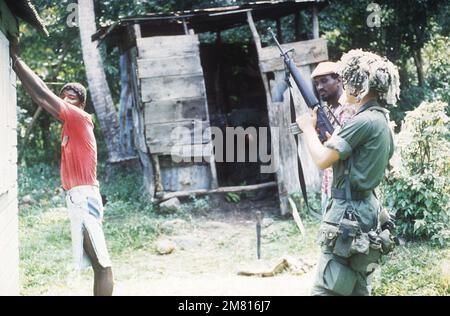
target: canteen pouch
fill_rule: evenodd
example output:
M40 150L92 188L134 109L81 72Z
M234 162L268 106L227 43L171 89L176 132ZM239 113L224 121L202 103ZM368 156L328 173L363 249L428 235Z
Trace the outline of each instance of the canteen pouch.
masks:
M350 257L352 253L351 248L354 240L359 230L359 225L357 220L351 220L344 217L339 224L338 229L338 236L335 243L333 250L334 254L341 257L346 258Z

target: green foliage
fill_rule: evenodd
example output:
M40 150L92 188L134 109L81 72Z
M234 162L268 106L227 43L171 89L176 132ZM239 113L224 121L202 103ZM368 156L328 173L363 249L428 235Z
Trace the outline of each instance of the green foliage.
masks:
M301 217L302 218L311 219L313 218L309 211L308 210L305 203L304 204L303 196L301 192L295 192L290 195L294 202ZM320 192L307 191L307 193L308 203L313 212L320 214L322 213L321 194Z
M328 42L329 55L331 60L338 60L344 52L357 48L374 52L387 57L399 68L401 84L401 94L397 107L391 109L391 117L400 126L406 111L412 110L425 100L431 101L435 98L448 102L448 78L450 74L448 56L449 15L445 13L449 8L449 2L432 0L428 1L416 0L397 1L381 0L374 2L380 5L380 10L381 23L380 27L367 27L367 18L372 12L366 10L368 5L375 1L369 0L331 0L326 8L319 15L321 31ZM419 54L423 57L424 84L420 86L417 79L420 66L413 60Z
M183 218L189 221L192 217L192 215L207 215L210 210L210 196L202 196L202 197L192 194L187 201L182 202L180 207L181 211L171 215L178 218Z
M228 192L225 197L226 200L231 203L239 203L241 199L240 194L238 193L232 192Z
M396 222L399 233L410 239L430 239L444 247L450 239L449 211L450 207L450 185L448 178L450 167L450 158L449 118L445 113L445 103L439 102L428 103L424 102L415 110L410 112L406 115L404 123L400 132L396 138L397 152L392 161L393 167L388 178L383 187L386 202L390 208L396 215Z
M428 243L417 243L408 245L404 247L397 247L389 256L385 258L381 268L376 272L372 282L373 291L373 295L380 296L402 296L409 295L432 296L445 296L450 294L450 270L449 272L450 258L448 255L448 249L437 249Z
M143 179L139 169L131 166L126 166L122 167L116 165L112 166L100 161L98 167L99 183L105 182L105 185L101 185L101 192L107 197L108 201L129 201L137 203L142 201L145 202L143 191ZM110 174L106 180L106 173Z
M426 76L426 87L432 96L428 100L437 99L450 104L450 86L449 82L450 70L450 56L448 52L450 51L450 37L437 34L425 45L423 52L424 58L426 62L425 66Z
M105 214L104 228L109 247L113 253L118 254L135 249L139 249L149 245L158 237L161 232L159 226L159 220L141 204L128 201L117 200L106 205Z
M18 183L19 199L26 195L30 195L34 201L50 201L56 195L58 195L61 190L61 184L59 178L59 167L55 165L37 164L26 168L18 166Z
M22 207L19 214L20 266L22 289L26 291L30 288L45 288L51 283L61 283L68 274L71 252L70 229L67 216L63 210L57 210L50 211L40 205L35 205L27 208Z

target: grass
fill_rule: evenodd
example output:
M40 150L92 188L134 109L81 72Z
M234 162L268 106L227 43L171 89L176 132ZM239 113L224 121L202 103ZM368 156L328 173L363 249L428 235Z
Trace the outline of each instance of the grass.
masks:
M71 267L71 248L70 225L66 212L64 197L56 198L60 183L58 167L54 167L43 165L37 165L30 168L23 168L19 170L19 201L28 194L34 201L30 204L19 204L20 271L21 275L21 295L33 294L37 295L45 293L50 283L63 285L67 280L67 276L73 271ZM119 174L112 185L107 185L102 189L102 193L106 193L109 200L105 209L104 231L112 257L119 257L130 251L151 245L160 233L159 223L162 219L153 213L153 205L144 198L140 191L139 176ZM83 274L86 278L91 273L83 270ZM126 195L131 199L125 200Z
M141 176L133 172L119 173L111 183L103 185L102 190L108 197L105 213L104 229L111 255L118 267L117 279L126 282L132 276L144 274L151 278L162 278L173 275L192 275L200 273L224 273L239 264L254 261L256 254L256 240L253 217L240 213L241 218L235 219L226 215L212 221L226 220L225 227L203 227L212 220L204 216L208 214L208 198L191 198L189 203L184 203L181 212L163 216L156 213L154 205L148 201L142 193ZM64 288L64 294L70 288L67 284L71 279L71 246L69 224L65 209L64 198L55 198L59 182L58 169L43 165L37 165L31 168L19 169L19 200L29 194L34 201L31 205L21 203L19 207L21 295L40 295L52 293L49 289ZM429 243L410 243L393 251L374 275L373 295L449 295L450 263L448 248L435 248ZM314 259L320 250L314 240L320 222L310 219L303 219L307 235L301 236L293 220L283 220L274 216L274 223L262 229L262 257L267 260L276 259L286 254ZM202 246L178 251L177 256L169 257L155 255L154 243L158 237L191 236L197 238ZM172 230L163 229L166 221L176 219L184 219L184 224ZM82 271L82 277L90 287L92 280L92 271Z
M448 248L438 248L434 246L429 242L422 242L420 243L412 243L405 246L396 248L390 256L386 259L381 268L381 273L378 271L373 280L373 289L374 295L402 296L407 295L434 296L450 295L450 258Z

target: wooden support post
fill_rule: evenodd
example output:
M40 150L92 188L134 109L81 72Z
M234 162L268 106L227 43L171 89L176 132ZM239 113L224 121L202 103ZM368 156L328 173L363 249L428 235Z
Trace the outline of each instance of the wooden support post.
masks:
M184 29L185 35L189 35L189 32L186 21L184 20L186 19L182 19Z
M259 36L253 21L253 20L250 10L247 14L248 23L257 49L259 64L259 68L266 94L266 99L270 128L279 129L281 120L282 120L281 115L282 110L281 103L273 102L270 91L270 87L267 76L262 70L260 62L261 62L261 53L262 49ZM278 192L280 203L280 209L282 216L289 212L290 206L288 200L288 194L283 179L278 177L280 170L277 170L277 180ZM280 141L279 137L279 133L271 130L272 155L279 161L281 153L278 145Z
M156 193L165 191L161 180L161 173L159 160L159 156L156 154L151 154L151 159L154 167L155 173L154 172L155 185Z
M133 27L135 35L135 38L140 38L142 37L141 33L141 29L140 24L134 24Z
M139 91L139 80L137 77L137 71L136 67L137 59L137 47L134 47L127 52L128 61L131 65L130 77L133 94L133 105L132 109L133 125L133 133L135 146L142 166L144 186L151 200L153 200L155 192L154 167L149 156L149 151L145 140L144 121L143 116Z
M214 189L218 188L218 181L216 168L215 163L214 155L212 154L211 154L209 162L210 166L211 176L211 187Z
M255 25L253 19L251 11L247 11L247 21L249 25L257 50L258 54L258 56L260 52L262 47L261 48L261 43L260 38Z
M319 37L319 26L318 13L318 9L316 5L314 5L313 8L312 17L313 33L313 37L314 39L318 39Z

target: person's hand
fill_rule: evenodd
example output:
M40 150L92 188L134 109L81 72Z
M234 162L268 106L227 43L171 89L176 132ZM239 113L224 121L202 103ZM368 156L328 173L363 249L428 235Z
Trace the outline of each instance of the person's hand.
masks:
M317 121L317 107L313 110L309 110L309 112L305 113L301 116L297 117L296 122L301 130L304 131L309 128L311 128L315 129L315 128Z

